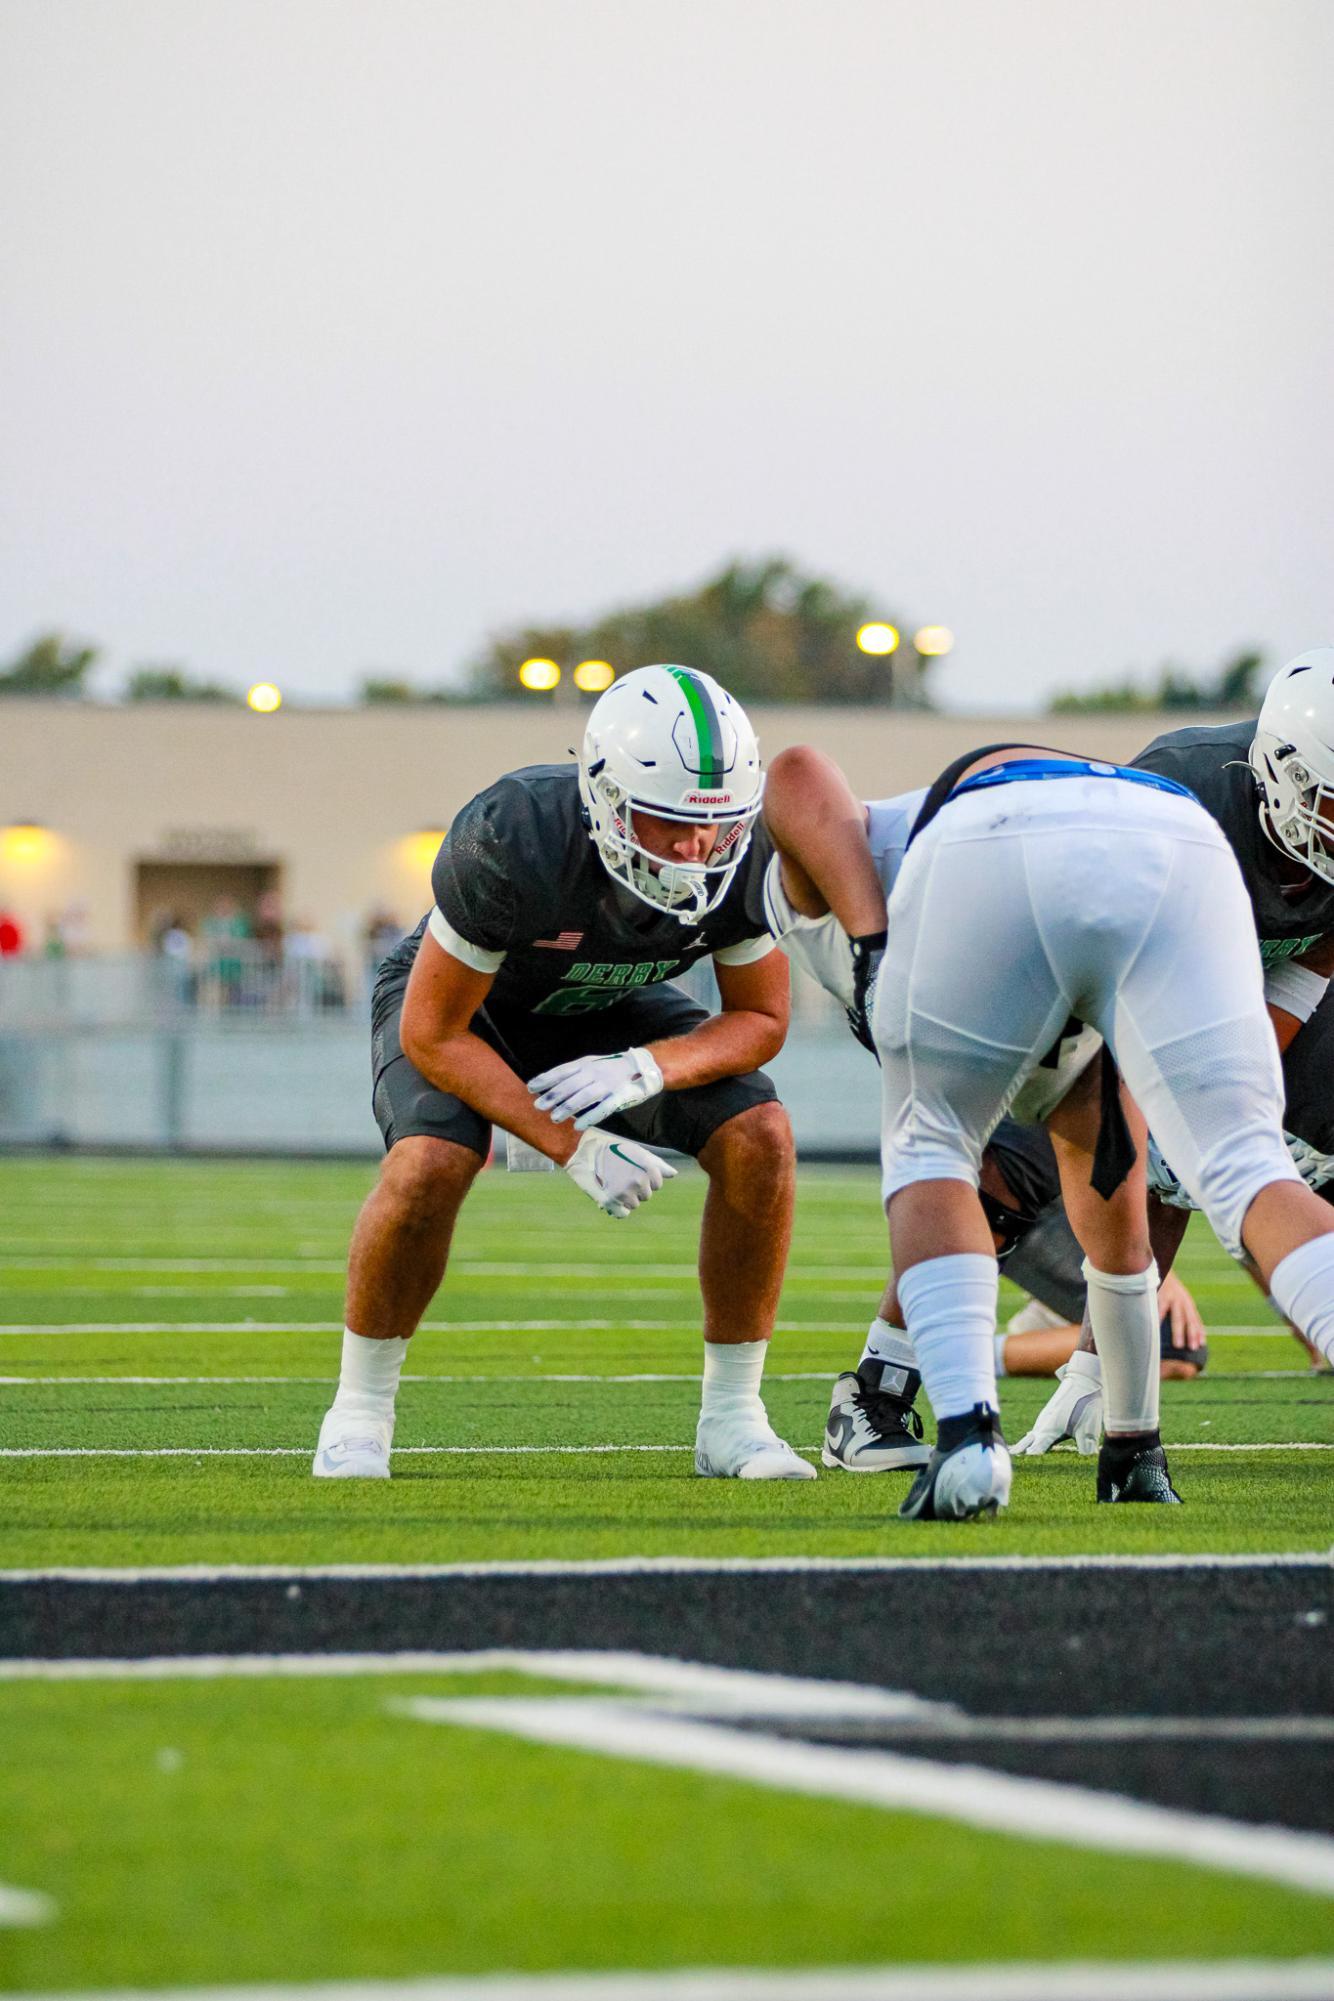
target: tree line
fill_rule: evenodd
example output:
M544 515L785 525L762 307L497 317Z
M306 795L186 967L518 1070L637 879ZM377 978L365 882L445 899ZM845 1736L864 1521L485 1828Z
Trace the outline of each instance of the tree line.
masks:
M865 592L851 591L778 555L731 561L693 590L606 612L583 624L532 623L498 634L467 664L461 681L430 685L384 669L364 675L355 698L366 705L539 700L520 683L519 668L530 658L554 661L562 669L561 690L565 699L592 701L573 690L571 672L580 661L608 661L619 672L654 661L680 661L711 673L743 702L798 702L932 708L941 662L918 654L907 634L914 628ZM1200 673L1170 666L1148 684L1128 679L1099 688L1059 692L1048 705L1052 713L1254 708L1260 700L1262 655L1247 650L1217 669ZM78 699L89 695L88 678L101 656L98 647L49 630L29 643L0 671L0 695ZM195 675L181 664L145 664L132 668L119 695L126 702L236 703L244 690ZM857 646L858 630L871 621L892 625L903 637L890 655L866 653Z

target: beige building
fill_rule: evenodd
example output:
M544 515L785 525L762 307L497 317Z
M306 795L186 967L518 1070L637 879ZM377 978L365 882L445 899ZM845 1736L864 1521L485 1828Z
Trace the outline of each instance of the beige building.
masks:
M251 912L263 891L277 890L287 923L308 923L340 956L356 957L368 916L379 910L410 926L429 903L429 867L442 830L462 803L499 773L526 763L564 759L582 727L584 711L535 698L530 705L283 710L270 717L231 707L177 704L115 706L8 699L0 703L0 910L17 916L30 947L39 948L53 919L89 950L120 952L145 944L165 920L178 917L190 930L224 896ZM1183 717L1101 716L1019 721L843 708L755 706L751 710L765 755L802 740L819 744L839 761L863 796L885 796L927 782L952 758L970 747L1032 733L1043 743L1122 761Z

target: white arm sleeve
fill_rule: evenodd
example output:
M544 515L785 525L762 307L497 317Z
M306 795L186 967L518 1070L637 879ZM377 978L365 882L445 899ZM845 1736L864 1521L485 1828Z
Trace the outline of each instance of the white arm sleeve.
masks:
M776 940L767 932L762 935L731 946L720 947L711 955L718 964L737 966L754 963L768 956L776 947Z
M429 933L445 951L472 969L482 973L494 974L504 962L506 955L504 951L490 951L478 946L461 936L448 922L437 904L432 909L428 922Z
M1266 1001L1304 1023L1309 1021L1324 997L1329 985L1329 979L1289 959L1276 962L1266 969L1264 987Z

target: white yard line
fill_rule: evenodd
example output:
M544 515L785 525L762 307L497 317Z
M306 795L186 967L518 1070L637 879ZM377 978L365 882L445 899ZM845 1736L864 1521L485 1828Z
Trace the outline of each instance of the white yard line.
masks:
M390 1700L392 1711L417 1721L476 1728L627 1760L723 1775L778 1790L942 1817L994 1831L1114 1852L1167 1857L1334 1895L1334 1842L1325 1837L1157 1807L1113 1794L863 1747L853 1750L759 1734L700 1717L729 1716L751 1722L868 1720L926 1730L969 1721L952 1705L933 1705L898 1691L714 1667L629 1653L497 1649L466 1653L359 1656L191 1657L135 1662L13 1662L0 1664L5 1679L196 1679L327 1675L509 1672L636 1691L625 1696L446 1698L420 1695Z
M240 1458L310 1457L313 1447L307 1444L287 1447L232 1447L202 1446L128 1447L77 1446L0 1448L0 1459L114 1458L118 1459L235 1457ZM395 1445L394 1456L600 1456L622 1454L687 1454L692 1448L687 1441L676 1443L621 1443L489 1445ZM1171 1452L1220 1453L1269 1453L1334 1452L1334 1442L1307 1441L1240 1443L1168 1440ZM809 1456L822 1450L818 1442L794 1449Z
M1182 1717L1142 1716L1039 1717L973 1716L951 1703L929 1701L908 1692L834 1681L770 1674L621 1651L482 1649L470 1652L411 1650L370 1654L190 1655L138 1659L0 1659L0 1681L137 1681L381 1677L425 1674L474 1675L508 1672L599 1687L637 1690L654 1696L653 1707L715 1719L728 1715L807 1723L884 1725L901 1736L1042 1743L1072 1741L1135 1742L1146 1740L1229 1742L1301 1742L1334 1739L1334 1719L1322 1716Z
M400 1383L487 1384L504 1384L512 1390L516 1380L524 1384L609 1384L613 1385L690 1384L698 1386L701 1372L612 1374L574 1373L541 1373L525 1370L503 1374L402 1374ZM78 1384L103 1386L121 1384L142 1386L281 1385L331 1384L332 1376L329 1372L319 1376L187 1376L61 1375L35 1376L0 1375L0 1386ZM835 1380L836 1370L791 1372L767 1371L765 1383L815 1381L828 1383Z
M54 1900L44 1894L0 1883L0 1928L28 1928L47 1924L54 1919L57 1909Z
M614 1558L481 1560L437 1563L344 1563L308 1565L197 1564L170 1566L62 1566L0 1570L0 1586L38 1582L107 1583L121 1585L269 1580L297 1583L327 1579L561 1578L654 1575L802 1574L949 1571L998 1572L1212 1570L1271 1570L1278 1567L1334 1571L1334 1549L1318 1552L1143 1554L1024 1555L923 1557L886 1556L826 1557L800 1556L738 1557L632 1556Z
M1186 1862L1334 1896L1334 1839L1179 1811L1078 1787L863 1747L852 1749L787 1740L681 1717L666 1717L629 1702L571 1698L444 1698L417 1696L394 1701L392 1708L419 1721L467 1727L625 1760L724 1776L776 1790L946 1818L991 1831L1078 1847Z
M621 1650L491 1649L468 1651L405 1651L370 1654L322 1654L174 1656L140 1660L0 1660L0 1680L31 1680L343 1678L361 1675L512 1673L591 1686L633 1690L654 1698L654 1707L714 1716L721 1714L801 1720L855 1719L895 1725L939 1723L964 1718L955 1705L929 1702L910 1693L873 1686L736 1669Z
M347 1259L251 1257L199 1258L50 1256L36 1257L0 1254L0 1270L65 1273L78 1271L207 1274L282 1272L319 1276L344 1274ZM451 1270L457 1278L496 1279L512 1282L553 1279L593 1280L620 1286L634 1286L644 1279L697 1282L697 1269L694 1263L642 1263L490 1260L461 1255L451 1259ZM787 1283L884 1287L885 1263L857 1264L841 1262L826 1269L808 1264L790 1275Z
M114 1386L328 1385L332 1379L329 1372L316 1376L266 1375L151 1375L110 1374L0 1375L0 1386L54 1386L65 1385ZM403 1373L400 1383L431 1384L503 1384L512 1389L517 1381L527 1384L595 1384L600 1385L699 1384L699 1371L622 1373L503 1371L493 1370L488 1373ZM1297 1368L1286 1370L1259 1370L1231 1373L1210 1371L1209 1383L1283 1380L1307 1381L1326 1372ZM765 1385L777 1382L834 1382L839 1371L829 1369L801 1371L765 1370Z
M836 1966L789 1971L766 1968L705 1968L663 1972L584 1972L301 1984L262 1984L228 1987L162 1987L151 1990L97 1990L95 2001L1327 2001L1334 1988L1334 1958L1287 1960L1059 1962L900 1966L883 1968ZM74 1993L45 1990L40 1994L14 1994L9 2001L76 2001ZM94 2001L86 1990L76 2000Z
M247 1319L221 1321L83 1321L51 1323L0 1323L0 1337L90 1334L326 1334L343 1332L343 1322L305 1320L276 1322ZM558 1317L514 1319L485 1318L422 1323L419 1333L463 1333L644 1331L698 1333L687 1315L672 1318L618 1317L614 1318ZM776 1322L776 1331L783 1334L840 1333L850 1339L859 1338L846 1318L837 1320ZM1286 1333L1286 1329L1238 1331L1269 1331Z

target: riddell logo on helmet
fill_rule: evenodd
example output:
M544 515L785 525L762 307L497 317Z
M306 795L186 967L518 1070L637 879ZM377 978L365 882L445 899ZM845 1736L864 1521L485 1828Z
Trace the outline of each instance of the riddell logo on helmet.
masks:
M711 792L693 791L685 795L683 804L726 805L731 803L732 796L730 792L725 791Z

